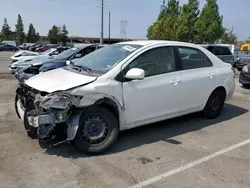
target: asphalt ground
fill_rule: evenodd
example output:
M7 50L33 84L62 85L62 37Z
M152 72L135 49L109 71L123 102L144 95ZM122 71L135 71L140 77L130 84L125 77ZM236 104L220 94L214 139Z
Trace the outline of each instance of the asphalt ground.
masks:
M64 144L49 148L41 148L36 140L28 139L22 123L15 114L14 105L15 90L17 85L13 75L9 73L8 67L12 53L0 52L0 176L0 188L53 188L57 187L64 188L133 188L137 187L156 188L192 188L196 187L209 188L213 187L220 188L250 188L250 116L249 112L250 106L250 89L242 88L236 76L236 87L234 95L226 104L221 117L213 120L205 119L194 114L129 130L122 133L114 147L106 153L98 156L89 156L79 153L72 145Z

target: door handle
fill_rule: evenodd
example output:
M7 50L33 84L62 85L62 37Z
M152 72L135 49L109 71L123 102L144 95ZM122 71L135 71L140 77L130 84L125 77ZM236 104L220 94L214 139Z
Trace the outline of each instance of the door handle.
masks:
M213 78L214 74L213 73L209 73L208 76L209 78Z
M172 80L171 79L170 84L176 85L180 83L180 80Z

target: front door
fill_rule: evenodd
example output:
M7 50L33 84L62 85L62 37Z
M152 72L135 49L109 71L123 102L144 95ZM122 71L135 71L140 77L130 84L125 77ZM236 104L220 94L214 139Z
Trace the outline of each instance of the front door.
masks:
M147 122L153 122L158 119L162 119L166 116L178 113L179 110L178 105L178 95L179 79L180 73L176 71L176 66L173 48L169 46L159 47L148 50L137 57L126 67L126 71L132 68L142 68L145 72L145 78L142 80L136 80L125 82L123 82L123 95L125 107L125 120L127 125L134 124L146 121Z

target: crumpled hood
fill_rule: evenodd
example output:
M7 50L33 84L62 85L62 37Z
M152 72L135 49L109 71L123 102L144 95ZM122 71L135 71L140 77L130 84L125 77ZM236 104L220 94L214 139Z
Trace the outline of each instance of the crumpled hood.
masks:
M97 77L83 75L67 70L63 68L59 68L54 70L53 70L36 75L25 81L25 84L37 90L46 92L51 93L57 91L66 90L82 85L87 84L94 81Z

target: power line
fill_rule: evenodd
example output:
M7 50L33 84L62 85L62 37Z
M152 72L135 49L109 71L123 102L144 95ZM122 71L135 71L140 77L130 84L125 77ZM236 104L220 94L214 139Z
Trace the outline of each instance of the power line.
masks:
M120 23L121 31L120 29L120 34L122 39L127 39L127 20L122 20Z

